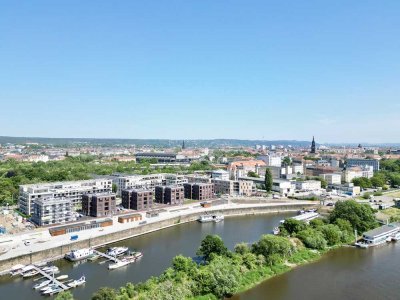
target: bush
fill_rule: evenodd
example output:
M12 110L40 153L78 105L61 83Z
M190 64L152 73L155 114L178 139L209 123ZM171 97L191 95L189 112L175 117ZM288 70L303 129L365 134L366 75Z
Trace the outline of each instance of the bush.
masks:
M339 227L337 225L331 224L327 224L317 229L320 231L321 231L326 241L329 246L333 246L338 244L341 242L342 234Z
M311 228L298 232L297 236L304 244L307 248L322 250L326 248L327 244L327 242L321 232Z
M305 222L296 220L295 219L289 218L290 219L286 219L282 226L290 235L298 233L298 232L303 230L306 229L307 225Z
M259 241L252 245L252 252L257 255L263 255L267 260L269 255L278 254L283 257L287 257L293 252L294 248L288 239L283 237L271 235L263 235Z

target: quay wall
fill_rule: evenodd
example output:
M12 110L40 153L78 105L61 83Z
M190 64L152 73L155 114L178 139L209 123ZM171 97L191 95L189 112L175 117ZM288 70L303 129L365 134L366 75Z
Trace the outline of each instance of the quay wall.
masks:
M12 266L19 264L25 265L47 261L53 261L62 258L65 254L73 249L76 249L92 247L97 248L112 243L166 228L189 222L195 221L205 212L198 212L149 223L140 226L98 236L89 239L72 242L68 241L65 245L39 251L0 261L0 275L8 272ZM315 203L303 204L282 204L271 206L259 206L240 208L217 208L206 212L211 213L222 214L226 217L244 215L249 215L295 211L308 207L314 207Z

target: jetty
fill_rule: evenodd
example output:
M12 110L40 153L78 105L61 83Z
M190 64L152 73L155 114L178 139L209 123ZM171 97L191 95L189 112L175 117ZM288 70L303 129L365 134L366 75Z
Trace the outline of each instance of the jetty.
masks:
M33 269L37 271L39 273L44 277L53 281L51 282L55 284L64 291L69 289L69 287L55 278L50 274L45 272L38 267L34 265L33 264Z

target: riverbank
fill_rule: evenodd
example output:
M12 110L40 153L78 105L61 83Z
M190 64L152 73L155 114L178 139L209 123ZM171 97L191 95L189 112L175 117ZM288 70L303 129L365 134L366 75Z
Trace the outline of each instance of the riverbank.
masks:
M164 215L157 218L147 219L147 224L139 226L138 222L125 224L116 223L115 225L101 230L89 230L79 233L81 239L76 242L70 242L69 235L54 237L45 237L49 240L44 240L43 234L37 237L37 243L33 243L29 247L25 246L21 240L19 241L20 245L5 253L0 256L0 271L2 274L7 273L12 266L18 264L28 264L56 260L62 258L65 254L73 249L91 247L99 247L133 237L164 229L170 227L194 221L202 214L207 213L220 213L227 216L275 213L298 210L304 207L309 207L314 205L314 203L298 201L294 202L243 205L239 204L221 205L209 208L197 208L189 210L184 208L180 211L171 211ZM32 235L37 235L40 233L32 233Z

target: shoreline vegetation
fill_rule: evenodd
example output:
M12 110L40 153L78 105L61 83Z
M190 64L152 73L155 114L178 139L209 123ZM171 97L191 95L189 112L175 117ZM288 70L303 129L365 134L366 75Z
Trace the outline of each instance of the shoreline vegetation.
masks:
M209 300L228 298L234 295L245 291L272 277L288 271L296 267L316 260L329 250L351 243L355 240L353 231L363 232L378 226L373 210L370 206L350 200L337 203L336 207L326 219L316 219L307 224L301 221L288 219L279 227L280 231L279 235L263 234L255 244L240 243L235 246L233 251L228 250L221 238L216 235L209 235L202 241L195 258L178 255L172 260L171 267L167 269L158 277L152 277L146 281L137 284L129 283L117 290L106 287L101 288L92 296L92 300L128 300L161 299L170 300L174 299ZM55 300L73 299L72 294L67 291L59 294Z

